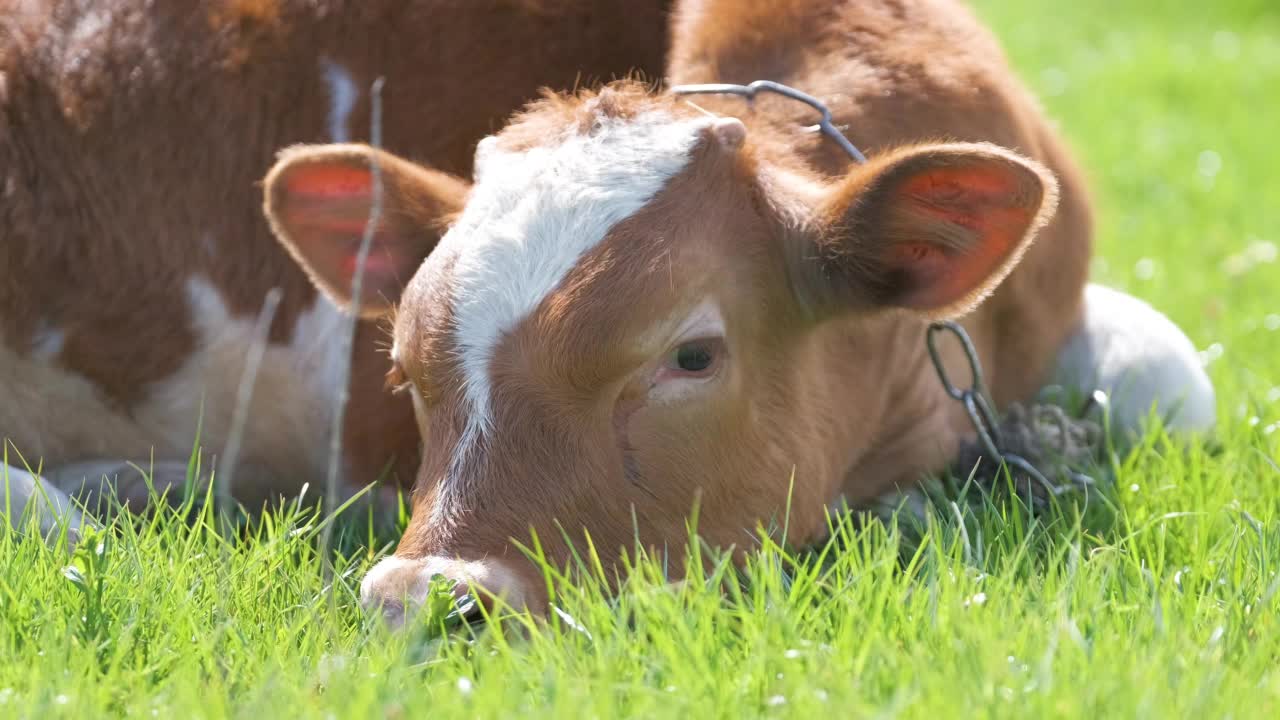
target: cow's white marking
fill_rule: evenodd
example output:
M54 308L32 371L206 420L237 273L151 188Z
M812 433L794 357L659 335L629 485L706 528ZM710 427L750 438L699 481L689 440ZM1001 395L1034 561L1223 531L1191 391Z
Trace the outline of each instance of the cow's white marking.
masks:
M398 627L409 617L420 609L428 594L432 576L439 574L460 582L480 586L472 589L500 597L510 606L521 607L527 603L525 589L516 573L501 559L493 558L477 561L466 561L442 557L429 557L418 559L390 556L382 560L367 573L360 585L360 600L367 609L380 608L391 627Z
M149 386L145 395L127 414L111 404L95 384L79 374L0 344L0 429L33 467L42 461L52 483L82 485L86 461L114 463L132 459L145 468L175 460L184 465L191 454L198 424L208 470L209 454L221 452L230 428L242 370L254 335L255 316L233 316L215 287L203 277L191 277L187 286L190 319L197 345L174 374ZM237 473L237 496L256 503L260 493L292 492L309 477L322 473L327 466L327 442L334 395L345 381L336 342L346 320L340 311L321 297L299 317L287 343L270 345L263 356L240 456L241 467L254 470Z
M28 521L36 524L42 537L53 540L63 527L67 528L69 542L78 541L83 526L89 524L70 498L54 484L20 468L0 463L0 506L9 509L8 522L13 529L26 530Z
M664 112L651 112L627 120L600 118L588 134L567 134L550 144L521 152L502 152L490 139L477 150L476 183L462 215L428 259L456 257L453 273L453 308L456 323L454 336L463 371L470 419L453 462L453 476L491 424L489 363L500 338L526 316L563 280L581 256L600 242L615 225L635 213L684 168L702 129L710 125L714 119L677 120Z
M304 467L310 473L322 472L328 463L327 440L334 395L346 380L337 348L346 317L331 303L318 295L312 307L299 315L287 345L268 345L262 356L248 415L250 422L244 436L239 462L277 468L282 474ZM217 289L203 277L193 276L187 283L189 312L198 342L196 350L179 371L156 387L140 414L142 419L154 418L171 444L191 446L203 404L202 432L206 446L219 449L230 432L241 375L254 337L255 316L233 317ZM280 477L281 482L300 483L303 477Z
M328 128L331 142L339 143L350 141L349 119L359 95L355 82L349 70L340 64L324 57L321 61L322 72L328 88L330 103L328 118Z
M1200 364L1193 344L1171 320L1138 298L1100 285L1090 284L1086 287L1083 327L1067 341L1059 355L1053 383L1087 392L1101 388L1110 394L1112 427L1123 436L1139 433L1153 405L1169 430L1186 433L1205 432L1212 428L1216 419L1215 393L1211 381Z
M477 144L473 161L473 171L472 176L473 184L477 184L485 180L484 169L489 166L489 161L497 152L498 140L497 136L492 135L481 139Z
M93 10L80 15L71 30L70 37L70 43L74 46L86 43L110 28L111 13L99 10ZM86 60L81 53L73 53L68 56L67 65L73 69Z
M53 485L83 500L82 491L98 491L106 482L121 503L132 503L135 508L148 501L152 488L158 496L168 493L172 498L185 486L188 469L188 459L164 460L140 457L131 459L102 459L85 461L45 468L43 472L44 478Z
M47 319L41 319L38 323L37 328L32 337L31 344L31 354L33 359L46 362L55 359L61 352L65 343L65 332L58 328L51 326Z

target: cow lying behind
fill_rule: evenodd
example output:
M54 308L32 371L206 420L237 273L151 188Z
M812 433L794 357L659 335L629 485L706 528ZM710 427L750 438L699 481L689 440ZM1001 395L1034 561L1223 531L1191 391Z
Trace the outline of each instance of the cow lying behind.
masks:
M474 183L464 203L437 193L429 169L360 145L301 147L284 152L266 181L267 211L280 238L336 302L349 300L331 247L347 245L370 211L370 167L377 163L387 184L387 211L376 242L394 261L370 269L383 302L371 312L394 313L393 377L413 400L426 451L417 478L412 521L396 552L364 578L363 597L395 619L423 599L431 575L442 573L538 608L540 578L510 542L535 530L553 560L568 558L557 522L575 539L585 529L607 560L634 539L658 548L685 539L685 518L697 499L701 535L713 545L747 547L756 522L781 521L792 476L788 541L805 542L822 532L824 507L838 498L862 503L945 465L972 427L937 383L922 341L927 319L961 316L980 353L997 404L1030 398L1056 371L1157 374L1161 382L1121 401L1127 423L1152 402L1189 401L1184 427L1199 429L1212 423L1212 393L1184 337L1149 307L1102 289L1085 290L1092 222L1081 178L1026 91L1014 80L996 44L963 7L938 0L692 0L677 7L668 80L678 83L780 81L823 98L871 160L859 167L823 136L805 131L812 111L782 98L759 97L752 112L736 98L700 97L691 102L629 83L539 101L477 149ZM1142 352L1113 351L1131 328L1121 319L1146 327ZM441 242L421 231L458 214ZM956 352L945 359L954 378L965 372ZM413 275L401 295L393 278Z
M188 459L198 442L225 482L232 469L223 461L244 369L255 344L254 321L272 287L283 290L247 412L233 492L248 505L325 480L334 397L346 381L339 339L348 321L311 284L272 236L261 214L261 173L281 146L369 137L370 84L383 76L384 143L440 169L434 191L446 205L458 201L467 187L442 171L469 174L475 143L544 86L569 88L580 80L660 70L666 47L666 0L619 4L581 0L435 0L407 3L396 0L34 0L0 0L0 348L0 442L12 467L8 494L21 502L36 486L24 467L43 470L47 492L74 491L108 477L127 503L146 499L141 467L161 491L186 481ZM384 394L385 331L370 320L357 330L342 465L343 481L354 490L388 471L389 481L409 481L418 462L418 439L408 398Z

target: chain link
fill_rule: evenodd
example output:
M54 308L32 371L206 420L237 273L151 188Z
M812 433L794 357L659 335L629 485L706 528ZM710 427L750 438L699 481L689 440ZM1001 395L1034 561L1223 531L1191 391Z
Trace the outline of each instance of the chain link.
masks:
M1057 496L1073 490L1068 486L1058 486L1051 482L1030 462L1018 454L1001 450L1002 440L996 415L987 396L980 362L975 349L966 331L959 324L952 321L932 322L926 332L926 344L929 355L941 382L948 395L963 405L977 434L979 440L989 459L998 459L1007 467L1016 468L1023 472L1052 495ZM970 369L972 381L968 389L962 389L953 384L947 373L937 346L937 337L946 331L955 336L960 342ZM1092 479L1083 473L1069 472L1071 479L1079 485L1093 485Z

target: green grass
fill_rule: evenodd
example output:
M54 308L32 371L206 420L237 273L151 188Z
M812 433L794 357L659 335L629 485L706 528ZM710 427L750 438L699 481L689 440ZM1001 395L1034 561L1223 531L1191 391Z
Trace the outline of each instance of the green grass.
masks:
M800 559L768 546L738 578L722 564L707 582L666 589L648 564L615 603L590 588L566 591L558 601L566 616L544 627L508 620L502 632L459 630L444 640L429 622L394 636L364 618L354 603L358 578L388 545L345 522L333 560L338 579L329 591L316 548L319 520L304 510L285 510L230 538L209 515L195 510L117 524L70 556L5 531L0 540L0 716L317 717L595 717L884 716L1275 717L1280 710L1280 450L1280 276L1275 243L1280 242L1280 143L1280 10L1272 0L1164 4L1127 0L981 0L979 10L999 33L1020 72L1044 99L1091 175L1100 211L1100 245L1094 277L1150 300L1184 327L1207 356L1219 393L1221 432L1212 447L1182 447L1155 435L1117 465L1105 523L1070 505L1034 519L1005 502L960 522L945 512L918 536L880 525L840 528L839 551Z

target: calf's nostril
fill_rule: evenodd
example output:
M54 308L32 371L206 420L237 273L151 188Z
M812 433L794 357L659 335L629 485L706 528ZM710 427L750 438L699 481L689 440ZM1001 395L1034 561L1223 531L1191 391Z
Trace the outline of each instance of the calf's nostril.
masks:
M390 628L397 629L403 625L405 620L405 610L404 603L398 600L388 598L380 600L376 608L380 612L383 619Z

